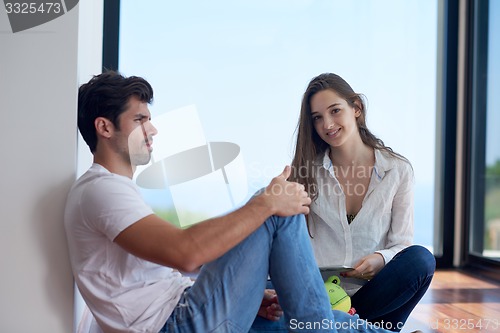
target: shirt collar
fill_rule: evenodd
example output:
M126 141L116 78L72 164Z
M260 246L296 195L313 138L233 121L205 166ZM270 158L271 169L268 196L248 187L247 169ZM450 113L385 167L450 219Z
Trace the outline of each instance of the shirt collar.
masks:
M387 153L379 149L374 149L375 153L375 162L374 169L378 179L381 180L384 176L386 172L394 167L394 159Z
M375 159L374 170L378 180L381 180L384 176L386 172L394 167L394 161L388 153L384 152L379 149L374 149ZM323 168L333 174L333 164L329 156L330 149L326 149L321 164Z
M322 163L321 162L322 167L326 170L330 170L332 168L333 164L329 156L330 149L326 149L323 156Z

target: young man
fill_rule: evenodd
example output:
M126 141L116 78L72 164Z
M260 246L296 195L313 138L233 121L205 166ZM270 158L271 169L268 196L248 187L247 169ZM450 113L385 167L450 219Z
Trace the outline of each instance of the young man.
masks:
M338 328L370 329L358 323L354 328L351 323L359 319L343 313L331 311L329 301L312 252L303 215L309 212L310 199L303 186L286 180L291 172L287 166L282 174L274 178L262 193L254 197L243 207L224 216L208 220L186 229L180 229L161 219L145 204L132 178L136 166L149 163L156 128L151 124L148 106L153 97L153 90L147 81L138 77L125 77L115 72L107 72L96 76L80 87L78 101L78 128L94 156L93 165L73 186L69 194L65 214L65 223L74 277L81 293L103 332L248 332L257 314L270 320L259 322L272 326L283 313L288 327L281 327L282 331L334 331ZM264 293L268 275L270 275L279 298ZM201 270L195 282L181 275L179 271L193 271L201 266Z

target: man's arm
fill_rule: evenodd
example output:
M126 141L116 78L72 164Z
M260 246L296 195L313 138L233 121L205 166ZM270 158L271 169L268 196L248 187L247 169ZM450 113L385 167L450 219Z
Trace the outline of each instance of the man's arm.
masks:
M242 241L260 226L270 215L288 216L302 213L307 215L311 201L303 185L286 181L292 171L288 165L282 173L273 179L263 193L251 199L246 205L235 211L224 216L207 220L185 229L181 229L176 227L153 214L142 219L122 231L114 240L119 245L134 255L150 261L184 271L190 272L204 264L221 256Z

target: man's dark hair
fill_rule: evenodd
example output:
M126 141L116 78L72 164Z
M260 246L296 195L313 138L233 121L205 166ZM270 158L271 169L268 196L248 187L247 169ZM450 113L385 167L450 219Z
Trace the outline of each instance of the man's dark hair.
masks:
M78 127L82 136L89 147L91 152L94 153L97 145L97 137L94 123L96 118L101 117L109 119L118 130L119 128L119 116L126 110L130 98L133 96L137 97L141 102L151 103L153 99L153 90L150 84L144 78L133 76L127 78L114 71L108 71L95 76L87 83L80 86L78 96Z

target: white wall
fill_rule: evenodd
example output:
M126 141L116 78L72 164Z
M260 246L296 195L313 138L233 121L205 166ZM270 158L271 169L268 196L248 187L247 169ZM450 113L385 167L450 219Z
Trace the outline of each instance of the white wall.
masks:
M79 6L78 50L78 86L89 81L93 75L99 74L102 68L103 18L103 0L93 0L91 1L80 1ZM78 132L77 157L77 178L90 167L93 157L88 147Z
M92 76L100 73L102 66L102 53L103 9L103 0L93 0L91 1L81 1L79 4L79 21L78 44L78 85L88 82ZM81 136L78 132L77 151L76 177L80 176L88 169L92 162L92 154ZM82 318L85 304L78 290L75 287L74 316L74 332L77 332L78 326Z
M71 332L73 325L73 281L70 268L63 225L63 210L66 194L76 175L76 120L77 76L78 6L66 14L50 22L23 32L12 34L4 6L0 4L0 109L2 129L0 133L0 150L2 154L0 169L0 332L17 333L37 332L64 333Z

